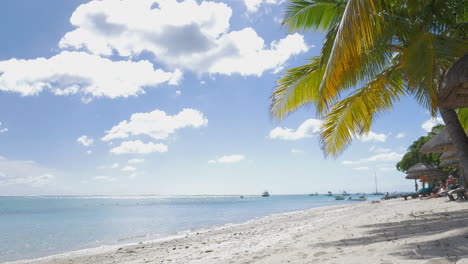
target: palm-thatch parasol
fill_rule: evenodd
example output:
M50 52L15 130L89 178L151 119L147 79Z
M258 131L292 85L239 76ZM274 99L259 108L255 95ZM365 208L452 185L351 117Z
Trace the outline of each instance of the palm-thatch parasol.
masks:
M421 176L427 176L433 174L438 174L443 173L443 171L435 167L434 165L425 163L417 163L411 167L405 172L408 174L415 174Z
M410 174L406 176L405 179L412 180L414 179L415 180L419 179L420 177L419 175L411 174Z
M454 151L449 151L451 152L446 152L441 155L440 158L441 161L452 160L459 160L457 153Z
M452 109L468 107L468 54L465 54L463 58L454 63L443 78L442 83L439 87L439 106Z
M444 128L436 135L427 142L421 147L420 152L425 153L438 153L451 152L456 151L456 149L451 140L447 130L448 129Z
M459 165L459 160L446 160L442 161L439 165L441 167L455 167Z

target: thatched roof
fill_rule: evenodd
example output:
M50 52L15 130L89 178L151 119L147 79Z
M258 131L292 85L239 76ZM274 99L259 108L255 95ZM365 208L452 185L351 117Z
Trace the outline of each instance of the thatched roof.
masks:
M452 152L446 152L441 155L440 160L443 161L455 160L459 160L459 158L456 152L454 151L450 151Z
M421 147L420 152L425 153L442 153L452 151L456 151L455 147L452 143L450 137L446 128L444 128L436 135L427 142Z
M415 179L419 179L420 177L421 176L410 174L406 176L405 179L411 179L409 180Z
M454 63L445 75L439 87L439 106L451 109L468 107L468 54L466 54L460 59Z
M413 174L421 176L426 176L435 174L439 174L443 173L443 171L435 167L434 165L425 163L418 163L414 165L405 172L408 174Z
M441 167L455 167L459 165L459 160L446 160L442 161L439 165Z

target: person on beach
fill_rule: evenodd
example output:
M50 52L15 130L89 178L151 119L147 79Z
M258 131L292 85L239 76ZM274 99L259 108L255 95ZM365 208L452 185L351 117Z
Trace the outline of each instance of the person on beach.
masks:
M457 183L456 179L452 176L454 175L450 175L447 180L446 185L448 190L452 190L457 188L460 186Z

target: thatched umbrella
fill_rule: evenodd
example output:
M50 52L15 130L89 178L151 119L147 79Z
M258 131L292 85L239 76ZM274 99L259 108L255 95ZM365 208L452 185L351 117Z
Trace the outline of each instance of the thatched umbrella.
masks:
M452 65L451 67L444 77L442 83L439 87L439 106L445 108L453 109L462 108L468 107L468 63L467 54L464 57Z
M406 179L411 180L415 179L414 180L420 179L420 176L418 175L412 174L408 174L405 178Z
M424 163L417 163L411 167L405 172L408 174L414 174L422 176L426 176L432 174L439 174L443 172L444 171L442 171L434 166L435 165Z
M441 161L452 160L459 160L457 153L453 151L449 151L451 152L446 152L441 155L440 159Z
M446 173L443 171L435 167L434 165L425 163L417 163L408 169L406 172L408 176L413 177L418 176L419 178L423 176L427 178L428 179L433 179L446 177ZM423 189L424 187L424 181L423 183ZM410 175L414 175L415 176L410 176Z
M436 135L427 142L421 147L420 152L425 153L437 153L452 152L456 150L454 145L453 145L447 130L448 129L444 128Z
M445 161L440 161L442 162L438 165L441 167L455 167L459 165L459 160L443 160Z

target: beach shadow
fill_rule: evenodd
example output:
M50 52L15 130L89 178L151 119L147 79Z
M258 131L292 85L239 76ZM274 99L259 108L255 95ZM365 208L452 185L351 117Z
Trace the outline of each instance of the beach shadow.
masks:
M411 219L397 222L393 222L390 218L388 222L382 223L357 226L364 229L365 235L358 237L353 237L321 244L316 246L335 247L342 247L361 246L384 242L397 244L398 251L394 252L389 252L389 255L397 256L409 259L423 259L439 257L454 259L468 258L468 209L447 212L442 212L422 211L409 213ZM402 244L399 240L407 238L416 238L419 237L426 242L415 242ZM442 238L438 239L427 239L432 236L440 233Z

